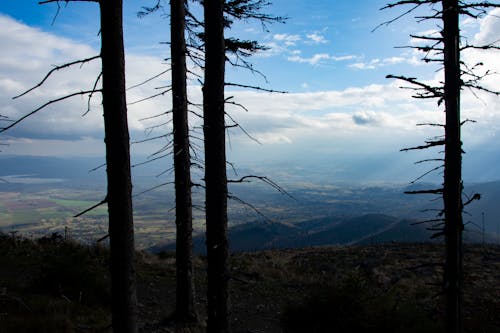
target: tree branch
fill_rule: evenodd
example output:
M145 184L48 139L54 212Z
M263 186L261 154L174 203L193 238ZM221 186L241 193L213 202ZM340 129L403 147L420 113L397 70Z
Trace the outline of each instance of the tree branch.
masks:
M97 55L97 56L75 61L61 65L55 67L47 73L45 77L37 84L31 88L24 92L18 95L13 97L13 99L16 99L25 95L39 87L55 72L65 68L67 68L77 64L81 64L82 65L93 60L100 58L100 55Z
M80 216L102 205L108 202L108 197L106 194L106 197L100 202L96 204L73 216L75 218Z
M13 122L13 123L6 127L2 128L0 128L0 133L2 133L11 128L15 126L25 119L52 104L75 96L89 94L97 92L102 92L102 89L97 89L99 90L94 90L82 91L70 94L50 101L44 104L26 115Z

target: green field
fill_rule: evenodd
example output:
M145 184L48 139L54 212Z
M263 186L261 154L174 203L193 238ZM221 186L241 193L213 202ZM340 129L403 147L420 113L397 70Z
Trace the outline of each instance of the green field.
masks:
M58 205L68 209L68 211L72 212L72 215L76 214L96 204L98 202L94 202L86 200L79 200L57 199L50 199ZM103 205L98 207L97 207L90 211L85 214L87 216L97 217L98 216L107 216L107 205Z

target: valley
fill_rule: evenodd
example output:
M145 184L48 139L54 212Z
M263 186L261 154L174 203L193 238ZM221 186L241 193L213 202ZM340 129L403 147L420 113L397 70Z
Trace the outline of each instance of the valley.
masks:
M266 185L258 183L240 184L230 184L231 195L239 199L229 201L229 219L231 246L232 251L248 251L264 249L335 245L367 244L396 241L428 241L431 234L423 225L412 226L416 222L432 217L433 209L439 209L440 201L432 200L432 196L404 194L406 186L384 185L371 186L300 183L284 185L287 195L278 192ZM92 243L107 235L107 207L102 205L79 217L73 216L101 201L104 196L104 189L99 182L42 181L30 182L26 175L21 183L10 182L0 184L0 231L6 233L13 232L32 238L49 235L56 232L83 243ZM155 251L172 250L175 237L175 220L173 186L168 185L149 191L155 184L135 188L134 211L137 248ZM498 221L492 218L498 214L494 199L500 187L500 182L470 185L469 191L482 192L482 200L475 202L464 217L467 221L465 239L474 242L482 242L482 212L485 212L485 241L492 243L498 242ZM204 253L204 231L203 192L195 189L193 194L194 210L194 244L196 253Z

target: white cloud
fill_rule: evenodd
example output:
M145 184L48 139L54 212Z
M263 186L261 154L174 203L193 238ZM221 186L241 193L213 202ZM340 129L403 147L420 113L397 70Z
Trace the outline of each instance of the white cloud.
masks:
M307 63L311 65L316 65L321 62L329 60L334 61L341 61L350 60L355 58L356 57L352 55L342 56L333 56L326 53L318 53L320 54L316 54L309 58L305 58L298 55L289 56L287 59L292 62L305 63Z
M356 62L358 63L355 63L348 65L348 67L357 69L361 70L368 69L373 69L377 68L373 65L361 62Z
M303 63L308 63L312 65L315 65L322 60L325 60L330 58L329 54L323 53L321 54L316 54L309 58L305 58L295 55L296 56L291 56L287 58L289 61Z
M283 34L276 34L272 36L274 40L284 42L285 45L288 46L295 46L297 42L301 40L302 39L299 35Z
M230 92L237 102L247 106L249 113L237 108L228 108L232 115L253 136L264 144L251 149L253 143L237 129L232 130L232 154L242 159L261 161L287 154L294 156L305 153L369 152L374 153L382 151L396 152L399 148L420 143L427 137L441 134L439 128L415 127L418 122L442 122L444 115L434 101L411 99L411 91L398 88L401 82L389 82L385 84L372 84L338 90L280 94L236 90ZM66 93L91 87L99 70L99 63L56 73L46 86L20 99L12 101L10 97L30 86L45 75L56 55L59 63L98 53L91 47L28 27L9 18L0 16L0 99L0 113L15 119L48 100ZM11 146L4 149L7 153L68 154L94 155L103 150L102 112L99 99L94 100L91 112L85 118L80 117L86 108L86 98L77 98L52 106L25 122L7 137ZM475 145L485 144L495 133L500 133L500 100L496 97L480 94L481 101L465 91L462 108L464 117L475 119L478 123L464 129L465 142ZM133 138L138 139L155 121L139 121L142 118L170 110L170 97L165 97L129 106L129 121ZM159 58L130 54L127 58L127 79L129 87L166 69ZM291 60L313 65L326 61L354 60L355 56L334 56L327 53L319 53L308 58L302 57L299 49L290 55ZM168 83L168 74L152 83L127 91L128 101L135 101L157 92L154 88ZM390 57L351 64L362 68L407 63L411 57ZM498 54L486 52L482 56L486 67L499 71ZM494 22L484 19L478 39L493 35L493 31L498 31ZM192 100L197 102L201 101L201 92L198 86L191 86L189 90ZM498 88L498 77L492 76L485 81L489 86ZM284 34L274 40L281 43L296 39ZM471 53L466 56L476 60L479 55Z
M53 65L60 65L67 62L97 55L99 51L87 46L25 25L5 16L0 16L0 39L2 46L0 50L0 106L0 112L5 113L12 119L16 119L30 112L44 103L71 93L91 89L100 70L100 60L95 60L82 66L78 65L56 71L43 85L32 92L16 100L11 98L33 86L43 78ZM96 93L91 104L91 112L81 118L87 107L87 96L75 97L49 106L21 123L13 133L28 134L40 137L53 136L65 137L74 141L84 136L102 135L103 127L100 95ZM164 70L160 60L155 57L127 55L127 79L130 85L139 82ZM152 100L129 108L129 124L132 131L142 131L146 126L138 120L168 107L168 98L162 100ZM129 101L141 99L155 92L151 85L161 85L168 77L127 92Z
M317 33L314 33L310 34L306 34L306 36L309 40L310 43L319 44L324 44L328 42L325 37Z
M371 70L376 69L382 67L404 63L416 66L421 64L422 62L418 60L415 56L407 57L399 56L387 57L389 58L380 59L376 58L366 62L359 62L353 63L348 65L348 67L360 70Z
M483 18L479 20L480 29L478 33L474 37L474 42L478 44L482 44L484 45L489 44L494 42L498 42L499 35L500 29L500 18L499 20L500 12L500 8L495 8L488 13L488 15Z

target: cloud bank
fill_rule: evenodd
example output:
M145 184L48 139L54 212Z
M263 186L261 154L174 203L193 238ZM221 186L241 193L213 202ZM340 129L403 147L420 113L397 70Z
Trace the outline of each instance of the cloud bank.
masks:
M244 105L248 112L234 106L228 106L229 113L254 138L262 144L257 144L236 128L228 130L230 139L229 156L243 164L268 162L274 159L318 159L322 156L333 156L337 154L376 155L398 154L400 148L421 144L425 138L441 135L440 128L415 125L419 123L441 123L445 115L435 102L411 99L412 90L400 89L401 83L393 81L385 84L371 84L339 90L329 90L304 93L276 94L240 90L228 91L226 96L234 96L234 100ZM52 66L98 54L92 47L26 25L6 16L0 16L0 95L0 114L16 119L49 100L74 92L91 88L99 72L99 61L55 73L42 88L13 101L12 97L27 89L40 80ZM5 153L56 156L98 156L104 154L102 113L99 96L91 100L91 111L82 117L87 108L87 99L78 97L49 107L28 119L1 139L10 145L3 149ZM464 90L462 110L464 118L475 119L477 123L464 128L464 140L466 149L482 148L500 135L500 102L498 97L481 93L473 94ZM167 117L141 120L170 110L170 95L166 95L129 106L129 124L133 140L143 139L152 130L148 127L167 121ZM129 88L167 69L160 58L130 53L127 57L127 81ZM127 91L129 104L159 92L170 81L168 73L149 83ZM478 22L474 41L493 43L500 33L499 19L488 16ZM337 61L354 60L355 56L334 56L327 54L317 54L309 58L300 56L300 52L295 52L287 60L314 65L323 60ZM463 59L481 59L487 68L500 72L498 53L470 51ZM408 58L393 57L352 64L354 68L363 69L373 66L409 62ZM299 35L279 34L273 36L273 41L285 47L292 47L305 39ZM133 148L136 154L149 154L166 142L165 140ZM201 102L200 86L192 85L189 89L192 102ZM319 33L305 36L307 41L323 44L327 41ZM487 87L498 89L499 76L491 76L484 81ZM168 130L169 124L153 130L152 136ZM193 125L200 125L200 120L193 116ZM431 80L439 80L441 73L437 73Z

